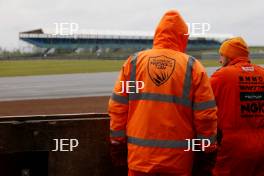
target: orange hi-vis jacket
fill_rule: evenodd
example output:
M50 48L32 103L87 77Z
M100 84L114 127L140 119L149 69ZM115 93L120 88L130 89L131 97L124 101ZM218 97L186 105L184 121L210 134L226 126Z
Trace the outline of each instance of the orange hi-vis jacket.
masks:
M215 175L234 176L264 175L264 69L259 66L250 63L248 58L244 57L240 57L230 61L230 63L225 67L223 67L214 73L211 78L211 83L214 93L218 110L217 114L218 118L218 127L222 134L222 139L217 156L216 165L214 171Z
M187 27L180 15L174 11L170 11L165 14L160 23L156 31L154 38L154 45L153 49L140 52L128 58L123 67L114 88L113 94L109 102L110 127L112 140L122 140L126 139L128 144L128 163L129 169L142 172L171 173L186 175L191 175L193 153L190 151L185 151L188 147L188 143L187 139L199 138L200 139L206 138L212 141L215 139L217 125L216 108L213 94L208 77L202 65L194 58L183 53L186 47L188 38L187 34ZM138 93L119 93L122 89L122 83L120 81L144 81L144 88L140 89ZM135 87L130 86L124 88L130 92L136 92Z

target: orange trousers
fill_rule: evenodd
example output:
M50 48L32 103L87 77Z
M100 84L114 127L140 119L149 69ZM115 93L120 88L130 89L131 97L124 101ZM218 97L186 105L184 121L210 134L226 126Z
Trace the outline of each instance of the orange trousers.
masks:
M214 169L214 175L217 176L264 176L264 130L253 130L247 131L237 130L237 132L227 133L223 135L222 143L219 149L217 156L216 165Z

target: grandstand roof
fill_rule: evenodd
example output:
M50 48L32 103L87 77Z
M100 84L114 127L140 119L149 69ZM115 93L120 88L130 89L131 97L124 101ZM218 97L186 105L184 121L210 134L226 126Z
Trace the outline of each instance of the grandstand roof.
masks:
M42 29L38 29L34 30L28 31L18 33L20 38L26 37L37 38L65 38L70 39L68 38L79 39L77 38L84 39L89 39L93 38L100 39L153 39L154 34L153 32L141 31L105 31L95 30L81 31L77 34L67 35L63 35L55 34L55 32L50 32L53 30L49 30L49 32L48 33L44 33ZM195 34L197 35L190 35L189 39L192 40L198 39L204 38L202 39L216 40L220 42L232 37L234 36L230 34L201 34L199 35Z
M22 40L42 48L62 48L66 49L87 48L134 48L138 49L143 48L150 48L152 47L154 32L134 31L101 31L97 30L81 31L77 34L67 35L54 34L54 32L50 32L44 33L42 29L37 29L18 33L21 40ZM192 35L189 37L188 48L189 50L212 49L218 48L223 41L233 36L229 34L207 34L205 35Z

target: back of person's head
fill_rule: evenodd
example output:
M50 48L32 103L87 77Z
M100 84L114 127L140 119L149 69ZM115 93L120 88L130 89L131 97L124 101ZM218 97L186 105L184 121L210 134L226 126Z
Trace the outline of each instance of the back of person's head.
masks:
M239 37L235 37L225 41L221 46L219 50L220 55L221 55L230 59L231 60L233 60L237 58L248 58L249 54L249 50L247 45L243 38Z
M188 38L188 27L186 23L178 11L174 10L169 10L171 11L167 11L161 19L157 27L155 34L153 44L155 49L156 48L166 48L184 52L187 46Z

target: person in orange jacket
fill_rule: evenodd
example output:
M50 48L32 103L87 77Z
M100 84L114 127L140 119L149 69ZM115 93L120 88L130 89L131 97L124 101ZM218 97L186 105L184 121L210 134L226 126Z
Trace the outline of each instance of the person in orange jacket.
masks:
M217 155L216 164L214 170L214 174L218 176L264 176L264 69L261 67L250 63L248 46L241 37L235 37L224 42L221 46L219 51L220 55L220 63L224 66L214 73L211 78L211 83L214 93L218 109L218 127L222 137L221 144Z
M151 49L139 52L128 58L124 64L114 88L113 93L110 99L108 111L110 116L110 137L113 149L120 149L128 147L128 159L129 175L134 176L175 175L190 176L192 172L193 156L193 152L189 149L189 143L187 139L207 139L210 143L214 143L217 129L216 107L209 79L204 68L198 60L184 53L188 42L188 29L186 24L180 14L174 10L166 12L162 18L156 30L153 42L153 48ZM113 152L115 157L119 152ZM124 156L124 150L120 156Z

